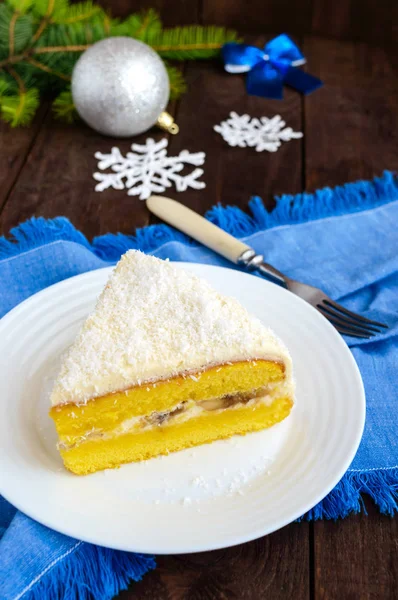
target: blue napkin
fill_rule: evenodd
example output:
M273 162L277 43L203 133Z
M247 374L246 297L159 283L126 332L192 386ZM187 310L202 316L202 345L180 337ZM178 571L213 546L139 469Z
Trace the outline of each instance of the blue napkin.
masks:
M319 191L312 195L284 196L278 199L276 209L268 214L259 198L251 200L252 217L233 207L214 207L207 217L233 234L244 239L279 269L296 278L318 286L347 307L371 318L388 324L390 329L373 340L348 340L363 377L367 396L367 416L364 436L357 454L347 473L329 496L307 514L307 518L337 518L361 510L361 493L368 492L383 513L392 514L398 509L398 413L396 369L398 364L398 236L396 231L398 220L398 181L387 171L382 178ZM28 518L1 498L0 510L0 598L6 600L42 600L46 598L82 599L91 598L107 600L155 566L153 557L113 551L83 543L52 531ZM162 258L232 266L210 251L194 243L168 226L157 225L140 230L135 237L109 234L95 239L92 244L63 217L48 221L40 218L28 221L12 231L13 240L0 239L0 317L31 295L52 284L73 275L113 264L128 248L138 248Z

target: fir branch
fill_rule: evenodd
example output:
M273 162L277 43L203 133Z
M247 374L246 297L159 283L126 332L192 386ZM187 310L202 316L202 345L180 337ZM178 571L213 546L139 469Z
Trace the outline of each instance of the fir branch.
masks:
M141 41L146 42L149 37L159 35L162 29L162 25L158 14L154 9L150 9L145 12L134 14L127 18L124 22L125 34Z
M12 16L12 17L10 21L9 32L9 56L13 56L14 54L14 46L15 26L16 22L19 17L19 13L17 10Z
M171 29L167 29L154 36L150 36L146 41L152 48L158 52L161 57L174 60L193 60L207 58L212 58L218 55L223 45L228 42L237 41L237 36L236 32L220 27L185 26Z
M17 11L21 14L25 14L26 13L28 9L30 9L32 5L34 0L8 0L8 5L9 3L10 7Z
M170 90L170 100L174 100L179 98L186 91L187 87L186 82L180 69L176 67L166 64L166 68L168 73L169 78Z
M1 61L0 62L0 69L6 68L10 65L15 64L24 60L25 60L27 55L23 54L19 55L15 55L11 57L9 57Z
M32 39L32 44L34 44L40 37L47 26L49 22L49 18L44 17L40 23Z
M111 31L111 21L110 17L106 14L105 14L103 19L103 23L104 29L106 36L109 36Z
M12 67L8 67L8 71L10 75L14 78L18 86L20 92L22 93L26 92L25 84L19 74Z
M54 23L67 25L68 24L72 24L84 21L88 21L94 17L100 15L102 16L106 14L101 7L96 5L89 1L68 6L67 10L60 12L53 18L52 22Z
M79 116L74 105L72 95L70 87L59 94L59 96L54 100L53 105L53 111L56 118L63 121L68 123L72 123L79 119Z
M89 48L93 44L85 44L83 45L58 46L48 47L40 47L33 50L34 54L57 53L64 52L64 53L73 52L81 52Z
M66 13L70 8L68 0L33 0L32 6L33 12L35 15L42 18L47 16L50 14L53 18ZM51 11L49 11L49 4L51 4Z
M22 14L17 11L13 12L7 4L0 4L0 57L13 57L14 53L21 54L29 44L32 38L33 24L33 19L31 14Z
M38 40L44 31L48 24L52 13L54 9L55 5L55 0L48 0L48 3L47 10L40 23L32 39L32 45Z
M154 11L150 10L144 15L143 21L141 25L137 30L135 33L135 38L139 39L145 34L148 29L149 25L154 21L158 24L159 20L158 17Z
M0 106L1 104L1 98L9 91L10 87L10 83L3 78L0 78Z
M30 57L26 59L27 63L35 67L40 70L44 71L65 81L69 82L71 81L71 77L64 74L60 72L54 70L40 62Z
M37 89L33 88L27 90L23 81L17 72L9 66L8 71L18 84L18 92L11 94L4 93L1 97L0 103L2 119L10 123L11 127L15 127L21 125L28 125L31 121L39 105L39 94Z

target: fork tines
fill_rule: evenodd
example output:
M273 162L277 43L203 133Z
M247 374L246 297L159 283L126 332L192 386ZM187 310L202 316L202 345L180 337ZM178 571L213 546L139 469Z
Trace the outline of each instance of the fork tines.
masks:
M359 338L368 339L383 331L379 328L389 328L385 324L370 320L348 310L342 306L328 299L325 299L317 305L318 310L330 321L341 334Z

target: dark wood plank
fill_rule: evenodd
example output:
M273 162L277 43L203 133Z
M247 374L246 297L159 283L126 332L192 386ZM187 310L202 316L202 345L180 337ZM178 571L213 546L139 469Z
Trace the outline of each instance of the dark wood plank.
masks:
M315 596L316 600L334 600L338 598L346 600L395 600L398 596L398 520L380 514L377 508L367 501L368 516L358 515L334 522L324 521L316 522L315 553L316 579Z
M132 139L117 139L101 136L80 122L74 125L65 125L53 120L52 114L48 114L34 146L10 196L0 216L0 229L5 233L13 226L33 216L43 216L49 219L59 215L67 217L90 238L110 231L117 232L132 233L136 228L149 224L149 215L144 202L135 197L128 196L126 192L109 189L99 193L94 190L95 182L92 176L97 169L97 161L94 156L95 151L110 152L112 146L118 146L123 154L129 151L132 142L141 143L149 136L159 140L165 135L157 129Z
M311 33L317 35L328 36L352 41L356 40L371 43L378 43L385 46L397 41L398 31L398 3L394 0L347 0L335 0L331 2L327 0L313 0Z
M397 155L398 129L398 91L397 66L393 62L394 57L386 50L369 45L314 38L307 38L304 44L304 50L308 60L308 69L324 81L325 87L305 98L305 109L306 184L308 190L328 185L334 185L361 178L370 178L386 169L396 169L398 164Z
M99 193L94 191L95 184L92 175L96 168L97 162L94 156L95 151L108 152L113 145L118 145L122 152L128 151L130 142L126 140L115 140L101 136L81 123L73 126L57 123L49 113L12 193L1 214L1 228L4 233L15 225L33 216L43 216L49 219L59 215L66 216L89 237L110 231L118 231L131 232L134 227L147 225L148 217L144 204L136 198L130 197L124 192L109 190Z
M267 598L274 600L284 600L291 598L298 600L308 600L310 596L308 570L309 558L308 523L292 524L262 539L232 548L212 552L188 555L157 557L158 568L145 576L141 582L132 584L130 589L117 596L121 600L263 600Z
M248 3L244 0L203 0L203 15L204 23L208 24L213 23L236 28L242 31L257 33L266 33L270 31L283 32L299 35L311 33L328 37L377 43L384 45L393 43L397 39L398 29L398 3L394 0L366 0L336 0L332 2L328 0L269 0L265 2L261 0L252 1Z
M214 24L226 26L250 33L261 34L266 34L273 31L277 33L287 32L291 34L299 35L310 32L311 24L311 0L266 0L253 0L249 3L244 0L203 0L203 24Z
M301 131L301 99L300 95L286 88L284 101L270 100L248 95L245 88L245 78L241 75L231 75L224 72L221 64L214 61L210 63L189 63L185 73L188 83L188 91L181 102L177 116L181 134L172 138L170 146L172 153L176 153L185 148L191 151L204 151L206 155L203 179L206 183L206 188L202 190L191 190L178 194L173 190L166 193L202 213L218 202L240 206L246 209L251 195L261 195L268 206L272 206L272 197L281 193L295 193L301 191L302 181L302 140L295 140L285 143L276 153L258 152L251 148L230 147L212 127L228 117L230 112L234 111L240 114L246 113L253 117L281 115L285 121L297 131ZM248 38L258 45L264 42L264 38Z
M0 121L0 138L1 142L0 147L0 212L17 180L29 153L34 143L48 109L48 105L43 104L37 113L31 126L14 129L10 127L7 123Z

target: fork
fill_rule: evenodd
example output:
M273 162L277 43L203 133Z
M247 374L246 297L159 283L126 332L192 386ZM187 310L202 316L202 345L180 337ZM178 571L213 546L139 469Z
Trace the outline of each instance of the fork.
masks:
M314 307L343 335L359 338L368 339L382 332L383 328L388 329L388 326L382 323L371 320L349 310L332 300L328 295L318 288L298 281L290 278L285 275L271 265L265 262L262 255L258 254L252 249L247 249L239 257L237 263L243 265L248 268L257 271L281 285L291 292L302 298Z
M318 288L299 282L286 276L269 264L265 263L262 255L257 254L251 247L227 233L192 210L178 202L169 198L153 195L146 201L148 209L157 216L236 264L259 272L303 299L313 306L343 335L348 335L352 337L368 339L382 332L382 328L389 328L385 324L370 320L346 309L334 301Z

